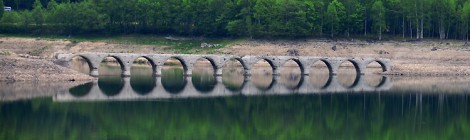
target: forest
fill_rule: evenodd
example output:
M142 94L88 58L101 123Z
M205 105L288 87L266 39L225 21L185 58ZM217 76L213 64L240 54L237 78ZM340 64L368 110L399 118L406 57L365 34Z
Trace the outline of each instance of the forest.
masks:
M220 37L236 37L259 38L284 37L327 37L331 38L368 37L379 39L386 37L414 39L432 38L468 40L470 15L470 1L466 0L4 0L0 1L0 7L7 6L12 7L12 11L0 11L0 33L7 34L59 35L100 34L147 34L193 36Z

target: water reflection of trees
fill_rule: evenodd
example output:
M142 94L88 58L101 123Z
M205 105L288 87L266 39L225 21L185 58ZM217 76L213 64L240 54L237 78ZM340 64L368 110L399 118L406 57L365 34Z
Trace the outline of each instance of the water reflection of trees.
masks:
M470 137L470 128L468 103L468 96L461 95L444 96L445 100L440 101L438 95L398 94L394 93L384 94L374 93L370 94L347 94L300 96L238 97L211 99L194 99L181 102L115 102L98 104L94 103L54 103L47 99L36 99L32 101L25 101L6 103L1 103L1 126L2 138L36 137L47 137L52 135L59 137L104 138L129 139L133 138L152 139L221 139L229 137L236 139L395 139L465 139Z

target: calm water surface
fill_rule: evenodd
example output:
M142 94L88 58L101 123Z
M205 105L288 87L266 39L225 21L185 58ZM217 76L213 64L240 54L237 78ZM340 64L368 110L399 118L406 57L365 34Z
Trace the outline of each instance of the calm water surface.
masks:
M0 139L176 139L360 139L386 139L415 140L470 139L470 79L462 77L387 77L371 74L362 76L349 72L340 73L336 76L331 76L319 67L309 76L301 76L298 67L288 65L282 69L281 75L273 76L270 68L262 64L253 70L253 76L243 77L243 69L234 63L225 68L222 76L214 76L214 70L206 63L197 63L191 77L183 77L184 68L175 63L164 66L161 77L154 77L152 68L142 64L135 64L131 69L131 77L120 77L121 70L116 63L100 65L99 72L101 76L94 82L77 84L73 83L0 83Z

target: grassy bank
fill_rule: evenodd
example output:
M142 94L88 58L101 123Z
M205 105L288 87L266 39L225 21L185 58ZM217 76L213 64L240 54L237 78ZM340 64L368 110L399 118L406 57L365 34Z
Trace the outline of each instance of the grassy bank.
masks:
M231 44L245 40L241 38L236 39L230 38L209 38L187 37L158 36L156 35L115 35L117 36L109 35L105 36L101 35L90 35L70 36L72 37L64 36L51 36L45 35L37 36L33 35L13 34L0 34L0 37L23 38L31 38L51 40L68 40L75 43L84 42L103 42L111 44L143 45L159 46L163 47L167 50L175 53L188 54L212 54L221 53L216 51L218 49L223 48ZM201 44L212 45L211 47L200 47L203 45Z

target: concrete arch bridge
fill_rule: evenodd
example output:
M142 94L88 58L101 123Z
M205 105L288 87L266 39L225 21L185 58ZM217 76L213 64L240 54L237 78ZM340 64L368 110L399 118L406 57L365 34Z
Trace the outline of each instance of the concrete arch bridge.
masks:
M121 67L123 77L124 76L130 76L130 68L134 61L139 58L145 58L152 64L155 76L160 76L162 67L167 60L172 58L180 61L183 66L185 75L192 75L192 69L197 60L206 59L211 63L216 75L221 75L223 68L228 61L235 60L239 62L244 68L245 75L251 75L251 70L258 61L264 60L268 62L272 68L274 75L278 75L282 66L286 63L291 60L298 64L303 75L309 75L311 67L315 63L320 61L326 64L331 75L336 75L341 64L345 62L351 62L354 66L358 74L364 74L367 65L373 62L377 62L380 65L383 72L391 71L392 67L391 61L389 59L379 58L357 58L335 57L322 57L300 56L243 56L229 55L191 54L145 54L123 53L61 53L56 55L56 58L62 61L69 62L75 57L80 57L86 60L90 68L90 75L95 76L99 76L98 69L100 63L107 57L112 57L116 59Z

